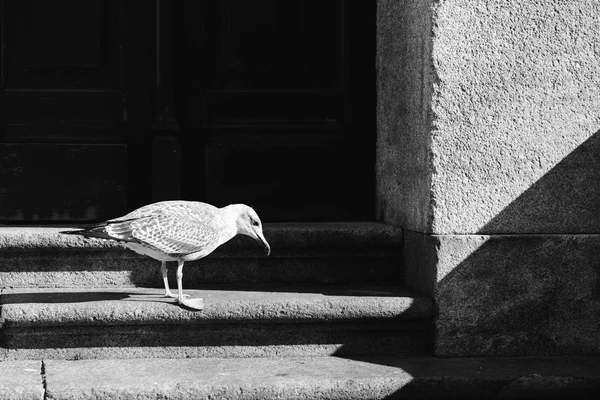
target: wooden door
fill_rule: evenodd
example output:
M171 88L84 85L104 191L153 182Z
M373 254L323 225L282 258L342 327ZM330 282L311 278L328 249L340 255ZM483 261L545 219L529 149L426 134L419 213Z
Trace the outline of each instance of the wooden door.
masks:
M145 176L146 156L143 144L151 123L152 11L152 2L108 0L1 0L0 16L2 49L0 91L0 222L46 222L91 221L114 217L124 213L132 203L141 203L147 180Z
M242 202L253 206L265 220L277 221L373 219L374 190L375 106L375 13L374 2L331 0L326 1L234 0L190 0L174 4L174 16L183 22L174 24L174 74L179 117L183 131L183 197L202 199L218 205Z

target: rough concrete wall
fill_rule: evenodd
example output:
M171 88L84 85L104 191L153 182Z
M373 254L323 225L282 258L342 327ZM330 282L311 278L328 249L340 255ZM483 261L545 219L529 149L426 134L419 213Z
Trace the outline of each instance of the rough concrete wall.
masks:
M422 231L430 225L431 215L430 198L431 178L430 145L431 61L431 9L429 0L400 1L380 0L378 4L377 80L378 90L377 112L378 124L377 157L377 215L379 221L395 224L411 230Z
M600 105L600 2L596 0L443 0L434 3L433 63L438 79L435 84L432 106L434 127L431 146L434 172L432 177L433 219L429 232L440 234L485 233L566 233L599 232L600 223Z
M407 269L408 281L434 295L437 306L435 353L439 355L510 355L593 354L599 352L600 306L600 265L598 258L600 223L600 27L600 2L589 0L446 0L434 2L432 54L436 77L432 102L433 128L431 133L432 175L432 224L425 239L417 237L411 241L421 244L421 249L409 249L415 260ZM434 261L427 266L417 264L417 259Z
M598 255L600 242L600 0L457 0L399 1L379 0L378 93L378 190L380 219L407 229L404 239L404 284L434 297L437 306L435 352L439 356L493 356L571 354L597 354L600 350L600 262Z
M587 234L569 235L425 235L408 233L407 240L417 245L410 251L415 261L411 272L413 282L422 286L423 290L433 290L437 309L435 326L436 336L434 350L438 356L461 356L590 355L600 353L600 264L598 260L600 249L600 235ZM429 262L433 257L435 264Z

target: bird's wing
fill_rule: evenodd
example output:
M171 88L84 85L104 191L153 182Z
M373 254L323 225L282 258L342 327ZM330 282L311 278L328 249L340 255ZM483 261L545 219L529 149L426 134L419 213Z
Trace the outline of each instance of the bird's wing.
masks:
M208 254L222 242L220 239L223 226L223 221L217 208L206 203L185 201L166 201L150 204L137 209L121 217L104 222L81 227L80 230L60 232L67 234L145 244L168 254L187 254L204 251Z
M129 225L131 236L140 242L167 254L178 255L194 253L206 251L208 254L220 244L220 235L218 227L211 223L203 223L185 218L179 215L155 215L144 218L140 218L132 221Z
M146 205L135 210L123 216L113 220L108 221L109 223L138 218L147 217L155 215L178 215L192 219L195 217L199 217L203 220L209 220L217 216L219 212L217 208L209 204L200 202L192 201L176 200L174 201L163 201Z
M101 228L102 232L106 234L108 238L113 239L130 242L136 242L140 241L133 235L133 231L132 224L138 219L132 218L134 219L115 220L108 222Z

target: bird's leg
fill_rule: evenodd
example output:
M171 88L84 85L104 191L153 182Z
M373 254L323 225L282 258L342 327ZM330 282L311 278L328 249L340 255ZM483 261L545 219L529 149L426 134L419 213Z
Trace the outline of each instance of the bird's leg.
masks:
M183 305L184 300L182 284L183 270L184 262L182 261L178 261L178 265L176 273L177 284L178 286L178 302Z
M178 261L178 265L177 269L176 274L178 289L178 303L189 308L197 310L201 310L205 307L203 305L203 301L201 298L193 299L187 299L183 292L182 284L183 272L184 261Z
M165 291L165 297L172 297L174 298L178 296L176 296L170 291L167 274L167 266L166 261L162 261L161 267L161 271L164 283Z
M167 266L166 261L162 261L161 267L161 271L164 283L165 291L165 297L174 298L178 298L178 295L173 294L170 290L167 274ZM185 294L184 293L184 297L189 297L189 295Z

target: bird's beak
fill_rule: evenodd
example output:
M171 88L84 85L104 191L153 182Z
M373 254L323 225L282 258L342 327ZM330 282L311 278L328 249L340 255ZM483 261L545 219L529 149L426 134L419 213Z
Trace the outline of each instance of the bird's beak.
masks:
M262 232L262 230L258 230L260 231L256 231L256 240L262 245L264 249L267 254L267 256L270 255L270 246L266 240Z

